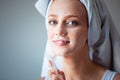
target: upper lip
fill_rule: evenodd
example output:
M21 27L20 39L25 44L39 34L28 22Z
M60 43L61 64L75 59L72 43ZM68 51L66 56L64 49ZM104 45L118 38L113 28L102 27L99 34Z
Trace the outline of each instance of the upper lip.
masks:
M59 40L53 40L53 42L59 41L63 41L68 42L69 40L57 39Z

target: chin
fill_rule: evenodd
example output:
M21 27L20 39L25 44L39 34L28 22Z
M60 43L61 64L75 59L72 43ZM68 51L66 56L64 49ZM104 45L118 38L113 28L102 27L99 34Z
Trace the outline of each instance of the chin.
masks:
M58 56L62 56L63 57L69 55L69 52L64 50L56 50L54 51L57 57Z
M74 49L72 49L68 47L62 47L52 46L52 49L55 55L58 56L65 56L69 55L72 51Z

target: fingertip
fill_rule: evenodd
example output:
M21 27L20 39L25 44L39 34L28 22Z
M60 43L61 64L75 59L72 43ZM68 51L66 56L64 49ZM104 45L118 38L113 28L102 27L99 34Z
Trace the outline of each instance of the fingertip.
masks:
M53 65L52 67L52 61L50 60L48 60L48 65L50 70L52 70Z
M53 61L49 60L48 61L49 66L52 66L52 62Z

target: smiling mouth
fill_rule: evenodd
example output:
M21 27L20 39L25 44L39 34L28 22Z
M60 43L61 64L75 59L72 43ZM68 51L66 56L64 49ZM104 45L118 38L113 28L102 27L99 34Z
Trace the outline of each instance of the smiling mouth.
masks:
M61 40L54 40L53 43L58 46L64 46L69 44L70 42L71 41Z

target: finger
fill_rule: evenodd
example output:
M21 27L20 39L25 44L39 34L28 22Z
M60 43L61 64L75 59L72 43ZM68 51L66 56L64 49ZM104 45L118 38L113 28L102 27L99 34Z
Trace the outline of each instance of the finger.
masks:
M61 74L59 70L49 70L48 73L49 76L52 76L53 74L57 75ZM63 75L63 74L62 73L62 75Z
M64 71L60 71L60 76L61 74L60 79L61 80L65 80L65 76Z
M57 68L55 69L52 61L50 60L48 60L49 69L53 71L57 74L59 74L60 73L58 69Z
M52 75L51 80L64 80L61 75L54 75L56 74Z
M60 71L59 70L60 74L64 75L64 71Z
M53 65L51 60L48 60L48 65L50 70L53 70Z
M58 80L56 75L54 73L51 77L51 80Z
M52 77L54 76L55 78L55 74L57 78L61 80L64 80L65 78L64 72L62 71L61 70L58 74L56 71L50 70L49 70L48 74L51 78Z
M64 76L59 74L60 75L53 75L53 80L65 80Z
M49 74L49 78L50 76L51 80L65 80L65 76L64 73L62 71L61 74L57 74L53 71L50 71ZM63 73L63 74L62 74L62 73Z
M51 76L57 73L54 72L56 71L50 70L49 70L48 73L49 76Z

